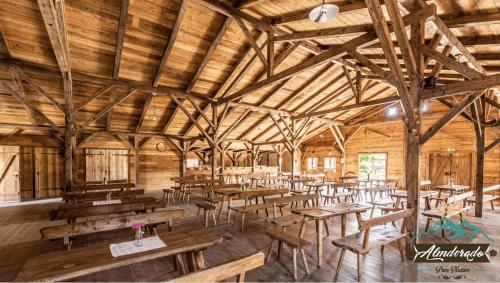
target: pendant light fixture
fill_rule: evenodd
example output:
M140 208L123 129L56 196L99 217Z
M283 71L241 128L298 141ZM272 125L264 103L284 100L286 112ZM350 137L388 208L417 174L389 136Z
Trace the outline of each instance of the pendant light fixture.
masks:
M310 21L317 23L325 23L333 19L337 16L339 12L339 8L337 5L333 4L325 4L324 0L323 0L323 4L312 9L310 13L309 12L309 17Z

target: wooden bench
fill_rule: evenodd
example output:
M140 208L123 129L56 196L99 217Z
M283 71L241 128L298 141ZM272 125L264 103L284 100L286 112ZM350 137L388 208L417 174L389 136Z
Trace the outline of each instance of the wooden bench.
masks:
M383 247L388 244L396 241L398 243L401 259L404 260L404 241L407 235L406 228L407 219L414 213L413 209L404 210L392 213L386 215L365 220L360 219L359 224L360 232L337 239L332 241L333 245L342 249L339 260L335 276L334 278L337 279L342 267L343 262L346 250L349 250L357 255L357 267L358 281L360 281L362 276L362 256L366 254L370 251L379 247L380 247L383 252ZM397 221L403 219L403 223L400 229L392 226L382 226L387 223ZM378 228L371 229L376 226Z
M98 191L119 190L130 189L135 188L135 184L133 183L122 182L120 183L96 184L86 184L82 186L76 186L72 188L72 192L85 192Z
M235 276L237 276L235 281L241 282L245 282L245 274L249 271L259 267L263 265L265 256L262 252L259 252L254 254L219 265L211 268L193 273L174 279L168 282L219 282Z
M112 215L141 212L154 211L154 210L165 206L165 202L159 202L154 198L148 197L146 198L140 198L131 200L118 204L93 206L91 203L87 203L72 205L67 205L64 207L50 211L49 214L51 220L59 220L66 219L70 222L74 222L78 219L83 218L89 218L101 216L109 217L109 215Z
M233 210L241 215L241 232L244 228L245 215L250 212L265 209L267 214L267 210L270 206L266 204L265 199L266 196L283 195L288 193L288 189L280 189L276 190L272 189L273 190L252 190L243 192L238 195L239 199L244 199L244 205L232 207L229 209ZM262 196L263 202L261 203L257 203L257 199ZM251 199L256 199L256 204L251 204Z
M107 183L110 184L121 184L128 183L128 180L126 179L119 179L115 180L108 180Z
M182 218L184 215L184 210L180 209L171 210L159 211L129 216L90 221L60 225L42 228L40 231L42 238L51 240L56 239L63 238L64 246L69 250L71 247L71 238L101 232L126 228L130 228L135 223L143 223L150 226L155 233L155 226L162 223L168 223L170 228L174 219Z
M107 195L107 191L99 191L95 192L78 193L74 192L67 193L63 195L63 200L67 202L82 202L91 201L102 200L106 199ZM113 191L111 195L111 199L121 199L134 198L140 195L144 195L144 189L137 189L139 190L133 189L135 190L117 191Z
M305 207L308 203L310 206L309 202L310 200L313 204L315 202L314 201L319 199L319 194L311 194L307 195L293 195L267 199L266 202L267 205L273 208L273 218L276 219L277 212L277 208L281 206L282 205L287 204L298 203L303 202L304 206ZM284 213L280 210L281 214L282 217Z
M493 201L499 198L500 196L497 195L497 190L499 190L500 188L500 184L490 186L486 187L483 188L483 203L488 202L490 202L491 206L491 209L494 210L494 205ZM473 196L467 199L467 203L470 205L474 205L476 200L475 196ZM488 192L492 192L492 194L484 194Z
M166 189L162 189L163 193L162 201L166 201L167 204L169 204L172 199L172 203L175 203L175 197L174 199L175 189L173 188L164 188Z
M425 231L428 231L432 219L438 219L443 223L445 217L448 218L459 214L461 222L463 219L463 212L467 211L471 207L467 205L467 199L473 196L473 192L472 191L460 194L449 197L445 200L446 206L441 209L437 209L426 210L421 213L427 217L427 221ZM442 236L445 237L444 230L442 230Z

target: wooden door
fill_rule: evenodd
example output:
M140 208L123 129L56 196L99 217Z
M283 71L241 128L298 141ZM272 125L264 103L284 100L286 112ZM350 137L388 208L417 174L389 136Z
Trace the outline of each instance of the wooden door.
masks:
M108 164L107 166L106 149L86 149L86 160L85 158L86 170L85 172L86 176L86 181L104 181L107 176L107 170Z
M450 157L450 154L446 152L440 152L438 153L430 153L429 160L429 177L431 181L431 186L448 184L449 177L447 175L451 168L454 183L456 184L472 186L472 153L453 153Z
M108 173L107 180L128 180L129 155L128 150L107 150L108 170L107 168Z
M28 200L36 198L35 191L36 182L35 179L36 175L34 147L20 147L20 184L21 200Z
M20 201L19 175L19 147L15 146L0 146L0 201Z
M35 168L36 172L35 179L35 198L45 198L61 196L62 195L63 165L63 160L61 152L55 148L35 148Z

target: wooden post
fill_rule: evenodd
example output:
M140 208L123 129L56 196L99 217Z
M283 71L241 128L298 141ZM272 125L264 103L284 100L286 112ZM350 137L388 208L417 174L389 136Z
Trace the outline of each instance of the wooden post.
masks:
M185 141L182 141L181 144L182 149L181 158L181 177L184 177L186 174L187 161L186 157L187 153L187 145Z
M251 150L252 166L252 173L255 173L256 169L257 154L256 150L255 145L252 145Z
M134 138L134 142L135 160L135 181L136 189L140 189L140 184L139 180L140 174L140 163L139 150L140 148L139 143L140 139L138 135L135 135Z
M295 174L295 161L296 143L295 145L296 137L295 132L296 128L295 124L295 120L292 119L292 123L291 128L292 130L290 134L292 135L291 141L293 142L290 144L291 150L291 180L294 180ZM294 183L292 183L292 189L294 189Z
M225 168L224 157L226 153L227 148L223 147L222 142L221 144L221 149L222 149L220 153L220 161L221 165L220 174L224 174ZM223 177L222 175L221 180Z
M475 188L475 217L482 217L483 199L484 173L484 166L485 144L485 126L481 123L474 123L473 122L476 136L476 165ZM480 122L483 120L484 108L478 106L478 101L471 106L473 118L476 119L476 122ZM484 102L482 105L484 106Z
M68 72L63 72L64 95L65 99L65 144L64 159L65 163L64 168L65 172L64 187L65 191L70 191L73 187L74 178L77 176L73 173L75 169L73 165L73 152L76 148L76 136L72 134L74 130L73 125L72 106L73 108L72 85L72 81L71 76Z
M212 179L215 179L216 175L217 157L217 151L218 153L217 145L218 143L215 131L215 127L211 128L212 138L214 144L210 145L212 146L211 164L212 163L211 173ZM212 105L212 121L215 126L217 126L217 107L214 105Z

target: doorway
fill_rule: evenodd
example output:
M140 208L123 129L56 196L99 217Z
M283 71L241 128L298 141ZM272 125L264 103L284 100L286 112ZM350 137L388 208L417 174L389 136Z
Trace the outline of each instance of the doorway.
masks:
M92 181L99 181L105 183L111 180L128 180L129 166L129 150L109 149L85 149L85 169L86 167L85 175L86 175L85 179L87 182Z
M453 180L454 184L465 185L471 186L472 182L472 153L468 153L456 152L452 153L444 152L436 152L434 153L430 153L429 158L429 177L431 181L431 186L444 185L449 183L451 177Z

